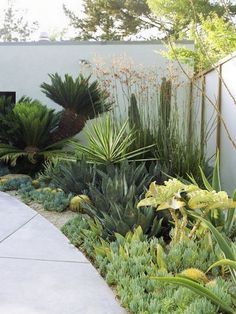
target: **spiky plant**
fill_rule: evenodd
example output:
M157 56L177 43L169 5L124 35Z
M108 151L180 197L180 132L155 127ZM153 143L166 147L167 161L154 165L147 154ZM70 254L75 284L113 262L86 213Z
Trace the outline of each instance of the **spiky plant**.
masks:
M76 195L82 194L86 194L88 191L88 184L94 184L97 179L95 167L83 160L75 162L60 162L57 160L52 160L51 162L46 162L43 170L39 177L40 181L58 188L61 188L64 192L68 193L72 193Z
M57 104L61 106L65 109L57 131L53 135L53 140L55 141L76 135L78 133L82 130L87 120L92 119L98 115L111 109L111 103L108 102L108 95L105 90L102 90L97 80L90 82L90 77L85 77L81 74L74 80L71 75L65 74L64 80L56 73L54 74L50 74L51 83L49 84L45 82L41 84L41 89L43 93Z
M60 121L61 113L56 113L39 102L28 99L24 102L17 103L11 112L5 115L4 120L4 126L9 126L14 125L14 127L10 128L8 132L3 131L5 136L4 143L0 143L0 160L8 162L13 166L15 166L16 162L23 161L28 165L30 171L30 165L34 165L33 168L40 164L45 160L49 159L54 156L65 156L66 153L62 151L62 147L65 145L66 141L57 142L52 144L50 141L50 136L58 127ZM0 131L0 135L2 130L1 127Z
M158 218L153 209L145 207L140 208L136 208L139 197L143 192L145 182L149 182L152 176L147 171L144 164L141 164L137 167L131 164L124 163L119 166L120 167L108 165L106 172L98 171L101 177L101 183L96 186L89 184L89 194L92 204L90 203L84 204L84 211L92 217L98 219L103 226L108 236L114 237L114 233L118 233L125 235L128 231L133 230L137 227L141 226L145 234L152 235L156 235L160 232L162 220Z
M132 160L137 159L143 154L151 149L155 145L151 145L134 149L131 148L136 138L136 133L134 129L130 130L127 130L128 121L125 121L119 128L117 124L114 124L111 116L107 115L105 119L100 118L89 128L87 128L85 134L89 145L83 145L79 143L75 143L75 151L79 158L83 156L92 163L97 164L112 164L119 163L123 161L128 159Z

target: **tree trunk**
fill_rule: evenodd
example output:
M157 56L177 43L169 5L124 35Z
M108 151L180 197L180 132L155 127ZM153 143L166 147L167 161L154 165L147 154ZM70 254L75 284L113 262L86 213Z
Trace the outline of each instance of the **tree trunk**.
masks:
M83 129L88 118L84 116L78 114L68 109L66 109L63 113L57 130L51 134L50 143L53 144L64 139L66 139L74 136L80 132Z

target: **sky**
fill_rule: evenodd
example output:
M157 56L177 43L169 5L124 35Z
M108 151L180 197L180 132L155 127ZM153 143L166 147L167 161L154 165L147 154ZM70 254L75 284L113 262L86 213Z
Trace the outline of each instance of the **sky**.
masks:
M64 3L68 8L73 10L73 11L78 13L82 11L82 0L12 0L15 8L19 9L24 11L25 19L28 20L35 20L39 22L40 27L38 33L34 36L39 36L40 32L47 32L50 34L60 31L67 27L69 23L69 19L65 15L62 7ZM7 8L8 0L0 0L0 12ZM73 31L69 28L69 34Z
M78 15L82 15L82 0L0 0L0 12L2 12L6 9L8 5L8 1L11 1L14 5L15 8L20 9L24 16L26 21L38 21L40 26L38 31L34 35L31 40L38 40L41 32L47 32L50 37L59 36L61 32L65 29L66 31L63 39L69 39L75 37L75 30L71 27L69 27L69 19L65 15L63 9L63 3L70 9ZM235 4L236 4L236 0L230 0ZM147 31L144 31L144 38ZM54 38L59 40L62 38Z

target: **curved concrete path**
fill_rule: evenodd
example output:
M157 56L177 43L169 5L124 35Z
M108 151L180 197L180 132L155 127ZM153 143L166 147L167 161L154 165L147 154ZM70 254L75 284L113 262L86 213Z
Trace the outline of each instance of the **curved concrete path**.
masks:
M0 193L0 314L7 314L122 314L126 313L117 302L113 293L95 269L79 250L70 244L68 240L60 231L44 218L27 206L16 199L4 193Z

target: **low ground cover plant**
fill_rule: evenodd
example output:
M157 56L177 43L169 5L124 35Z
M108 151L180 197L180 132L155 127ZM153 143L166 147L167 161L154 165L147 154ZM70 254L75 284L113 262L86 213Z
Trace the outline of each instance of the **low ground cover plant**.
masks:
M89 256L99 269L110 285L114 285L122 304L132 313L191 313L222 313L222 307L212 301L205 296L199 295L194 291L185 287L173 285L170 285L154 279L163 277L170 278L173 273L198 283L198 287L206 285L209 290L216 298L224 300L227 308L234 308L234 301L232 295L232 283L228 280L221 278L219 268L205 275L205 273L213 262L217 259L217 251L213 247L209 247L209 240L207 235L201 240L196 240L190 239L177 244L171 243L167 246L161 239L153 238L148 240L142 232L141 226L133 232L130 232L124 237L116 233L116 239L111 242L102 240L103 234L101 225L87 217L78 216L64 226L62 230L69 239Z

